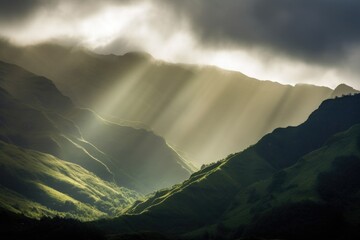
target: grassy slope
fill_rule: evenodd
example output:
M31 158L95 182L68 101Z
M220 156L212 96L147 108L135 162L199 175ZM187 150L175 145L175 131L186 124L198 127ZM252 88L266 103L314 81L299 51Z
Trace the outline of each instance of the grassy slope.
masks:
M236 175L232 175L227 162L230 160L221 161L203 170L192 175L190 179L167 190L160 191L151 196L143 202L136 202L127 212L128 215L120 217L114 221L102 222L101 224L110 231L130 231L145 230L178 233L198 228L204 225L215 223L227 207L234 197L238 190L260 179L265 179L276 171L266 162L251 151L247 151L238 160L236 164L230 167L238 167L242 174Z
M324 146L302 157L297 164L277 173L270 178L253 184L242 190L236 195L235 199L221 218L220 222L223 228L227 229L227 233L235 234L236 230L255 221L257 217L262 216L272 209L291 203L296 203L306 200L310 200L315 202L324 203L317 190L319 174L329 171L334 161L340 157L353 156L360 157L360 149L359 145L360 135L360 125L356 125L345 132L340 133L331 138ZM207 231L213 233L217 231L219 224L218 225L192 233L198 236ZM352 220L352 224L356 224L352 215L347 212L346 217ZM357 205L356 212L360 211L360 202L353 201ZM356 219L358 224L360 219Z
M84 220L88 220L115 214L139 197L139 195L133 191L123 188L119 188L115 184L104 181L97 177L92 173L77 165L63 161L50 155L41 153L36 151L28 150L12 145L0 141L0 159L1 169L0 196L2 208L18 213L22 213L30 217L52 216L56 215L66 217L72 217Z

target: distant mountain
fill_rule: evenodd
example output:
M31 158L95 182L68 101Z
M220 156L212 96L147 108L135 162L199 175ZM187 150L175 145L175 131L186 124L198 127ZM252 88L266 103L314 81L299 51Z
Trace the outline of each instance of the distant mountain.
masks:
M341 96L350 94L354 94L359 93L359 91L345 84L341 84L337 86L334 90L332 94L332 98L338 97Z
M90 110L76 108L70 99L61 94L51 81L43 77L37 76L11 64L0 62L0 86L1 90L0 127L0 140L25 148L31 149L45 153L51 154L61 159L75 163L94 173L102 179L110 182L114 181L120 186L130 188L145 194L162 188L168 187L189 177L193 170L175 151L171 149L161 137L155 135L150 131L121 126L103 119Z
M53 80L58 88L67 95L77 104L83 107L89 107L112 121L133 126L146 126L165 138L173 147L185 157L198 163L208 163L226 156L231 153L239 151L255 143L263 136L278 127L284 127L297 125L305 121L311 112L318 107L324 99L357 91L340 85L335 92L330 88L307 85L283 85L273 82L254 79L237 72L226 71L212 67L165 63L157 60L144 53L129 53L122 56L96 54L84 49L64 47L52 44L45 44L23 47L15 47L3 41L0 45L0 59L17 64L33 72Z
M324 101L316 111L311 114L307 121L297 127L280 128L265 136L256 144L243 151L211 165L194 174L186 181L168 190L158 191L144 201L139 201L127 210L127 215L111 220L98 222L99 226L109 232L116 233L138 231L157 231L169 234L181 235L188 239L231 239L254 236L275 239L303 239L312 236L316 238L340 239L345 234L358 233L360 204L359 194L360 190L360 180L357 176L360 160L360 94Z

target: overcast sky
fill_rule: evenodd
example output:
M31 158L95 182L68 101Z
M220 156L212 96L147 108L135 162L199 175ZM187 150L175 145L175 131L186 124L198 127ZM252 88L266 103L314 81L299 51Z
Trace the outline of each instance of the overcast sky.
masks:
M82 45L101 53L123 54L128 51L145 51L157 58L175 62L210 64L243 72L249 76L292 84L301 83L309 83L333 87L343 82L360 89L360 1L355 0L146 0L23 0L0 0L0 35L15 43L24 45L53 40Z

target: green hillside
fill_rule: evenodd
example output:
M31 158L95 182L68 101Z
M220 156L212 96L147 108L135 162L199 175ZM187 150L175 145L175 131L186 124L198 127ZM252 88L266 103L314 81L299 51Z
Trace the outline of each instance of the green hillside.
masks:
M236 72L226 71L212 67L166 63L152 58L148 54L130 53L121 56L96 54L84 49L59 46L51 43L24 47L16 47L3 41L0 45L0 59L23 67L37 74L45 76L53 81L61 91L72 99L78 106L91 108L102 116L111 119L115 122L132 126L146 126L163 137L186 158L199 164L212 162L225 157L231 153L240 151L255 143L266 134L279 127L295 126L305 121L308 116L325 99L358 91L343 85L334 91L330 88L307 85L290 86L268 81L260 81Z
M340 157L358 156L359 150L359 127L354 127L348 132L331 137L335 134L346 131L353 126L360 123L360 95L354 95L325 101L309 118L305 123L299 126L276 130L262 139L255 145L240 153L230 156L224 160L209 166L192 175L189 180L170 189L158 192L142 202L137 202L127 211L127 215L122 216L113 220L98 222L102 227L110 232L133 231L158 231L173 234L180 234L192 232L189 236L205 237L209 234L223 234L222 231L236 235L242 233L239 223L249 224L251 220L264 211L291 202L290 197L299 202L303 200L314 201L314 180L320 172L329 170L333 161ZM284 189L285 193L277 199L272 195ZM219 224L219 219L224 219L224 223ZM253 206L258 207L251 212ZM288 177L298 175L293 179ZM253 187L257 185L259 189Z
M286 239L304 239L312 231L320 237L334 238L333 234L339 234L339 226L330 226L335 228L330 230L326 224L343 224L349 228L357 228L360 224L359 212L360 208L360 179L358 175L360 168L360 125L356 125L347 131L335 135L320 148L304 156L293 166L278 172L268 179L254 184L239 192L230 206L221 218L221 222L207 230L223 237L225 228L229 238L255 235L259 237L274 238L282 237ZM304 214L295 212L297 207L304 208L315 212ZM332 222L327 222L323 219L316 219L327 215ZM317 214L318 209L323 209L325 213ZM303 226L305 219L311 221ZM284 218L288 218L286 223Z
M0 190L0 208L4 209L33 218L39 218L45 216L59 216L69 218L75 218L83 220L90 220L117 214L124 208L140 197L138 193L125 188L121 188L114 184L100 179L93 174L78 165L66 162L50 155L35 151L25 149L0 141L0 169L1 173Z

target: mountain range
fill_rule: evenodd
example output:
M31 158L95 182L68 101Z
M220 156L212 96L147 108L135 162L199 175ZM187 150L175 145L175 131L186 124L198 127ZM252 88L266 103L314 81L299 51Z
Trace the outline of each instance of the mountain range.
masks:
M226 71L213 67L165 63L143 53L129 53L122 56L95 54L86 49L47 44L16 48L3 40L0 46L0 98L0 234L8 239L165 239L356 239L360 237L360 108L360 95L357 90L343 84L334 89L309 85L292 86L253 79L239 73ZM199 170L187 159L195 159L204 165Z
M360 169L360 93L324 101L317 110L312 113L304 123L296 127L279 128L263 137L260 141L241 152L233 154L192 174L189 179L170 188L157 191L145 197L141 197L135 192L100 179L90 172L75 164L60 160L50 155L1 142L1 160L2 168L1 197L0 232L11 239L17 239L35 235L37 239L46 239L50 236L56 239L76 236L80 239L287 239L357 239L360 235L359 229L360 223L359 213L360 209L360 179L358 173ZM61 216L87 220L103 218L105 215L118 217L84 223L59 218L34 220L38 215L45 216ZM27 214L25 218L18 213Z
M149 54L137 52L129 53L122 56L97 54L79 47L65 47L51 43L22 47L17 47L3 40L0 45L0 60L13 63L37 74L51 79L60 90L72 99L77 106L92 109L103 117L120 124L150 129L162 137L179 153L186 159L199 165L207 164L244 149L250 145L255 143L263 136L278 127L295 126L305 121L312 111L318 107L324 99L358 91L342 84L334 90L329 88L310 85L284 85L269 81L261 81L246 76L238 72L225 71L214 67L167 63L153 59Z

